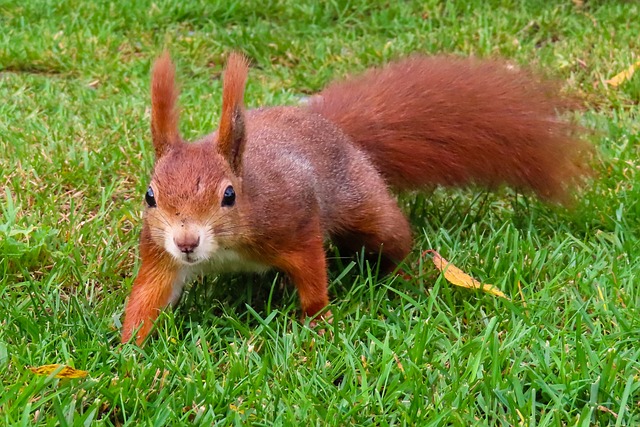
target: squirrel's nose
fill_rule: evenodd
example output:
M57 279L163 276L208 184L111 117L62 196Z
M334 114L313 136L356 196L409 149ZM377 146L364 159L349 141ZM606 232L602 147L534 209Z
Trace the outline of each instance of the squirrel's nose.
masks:
M195 248L199 245L200 237L196 235L195 236L191 235L185 235L178 237L174 237L174 241L176 245L180 250L182 252L186 254L190 254L194 252Z

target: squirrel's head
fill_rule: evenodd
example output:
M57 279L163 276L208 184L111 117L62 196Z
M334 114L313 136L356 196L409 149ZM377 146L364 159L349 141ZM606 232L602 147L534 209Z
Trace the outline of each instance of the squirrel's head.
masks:
M231 54L224 75L222 113L218 131L211 137L195 143L188 143L182 140L178 131L177 92L174 81L174 68L167 53L156 61L153 71L151 92L152 96L151 129L156 158L152 179L145 196L146 205L145 220L154 243L162 247L180 263L192 265L214 257L219 250L231 249L243 235L242 224L243 195L242 190L242 159L245 143L244 107L242 101L248 68L245 58L238 54Z

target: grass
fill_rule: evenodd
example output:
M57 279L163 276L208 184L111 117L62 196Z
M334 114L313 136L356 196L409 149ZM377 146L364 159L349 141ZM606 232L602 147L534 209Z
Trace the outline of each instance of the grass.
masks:
M570 1L368 2L364 0L315 2L278 1L106 2L0 1L0 133L0 425L294 425L640 425L640 288L635 274L640 271L639 74L616 89L603 82L638 60L640 27L638 3L621 1ZM448 190L402 198L416 230L415 251L406 262L413 280L378 276L366 263L335 260L331 269L334 322L322 337L298 321L297 296L277 275L212 277L197 280L176 310L162 314L156 336L143 348L119 344L120 316L138 264L136 251L143 197L153 160L149 134L149 68L152 60L166 47L174 54L182 84L182 132L189 139L213 130L220 111L220 71L227 52L239 48L252 59L246 102L251 106L293 103L337 77L414 51L504 57L545 70L565 80L565 90L580 94L587 107L575 115L602 153L597 176L569 212L508 191ZM418 254L432 247L467 272L502 289L514 302L452 287ZM59 362L90 371L90 377L78 380L34 376L27 367Z

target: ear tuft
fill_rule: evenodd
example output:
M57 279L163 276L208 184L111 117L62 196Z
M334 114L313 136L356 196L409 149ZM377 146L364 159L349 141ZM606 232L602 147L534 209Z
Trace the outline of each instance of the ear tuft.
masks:
M157 158L159 158L168 151L171 146L178 143L180 139L178 128L178 116L177 103L178 91L175 85L175 71L168 52L166 51L155 62L152 73L151 94L152 103L151 122L152 138Z
M234 52L229 57L223 79L223 91L222 112L218 134L218 151L226 158L235 174L238 175L241 171L241 162L245 144L245 127L243 97L248 73L248 63L246 59L242 54Z

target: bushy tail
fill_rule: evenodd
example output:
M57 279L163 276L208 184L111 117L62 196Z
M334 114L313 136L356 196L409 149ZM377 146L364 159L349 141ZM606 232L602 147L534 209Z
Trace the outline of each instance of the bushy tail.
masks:
M330 85L311 101L309 108L335 123L359 146L367 152L390 186L402 190L424 187L478 184L493 187L503 184L534 191L542 198L559 202L567 201L568 191L588 171L586 153L592 151L590 145L577 137L575 127L559 118L558 114L569 105L557 92L557 86L499 61L416 56L376 69L367 71L363 75Z

